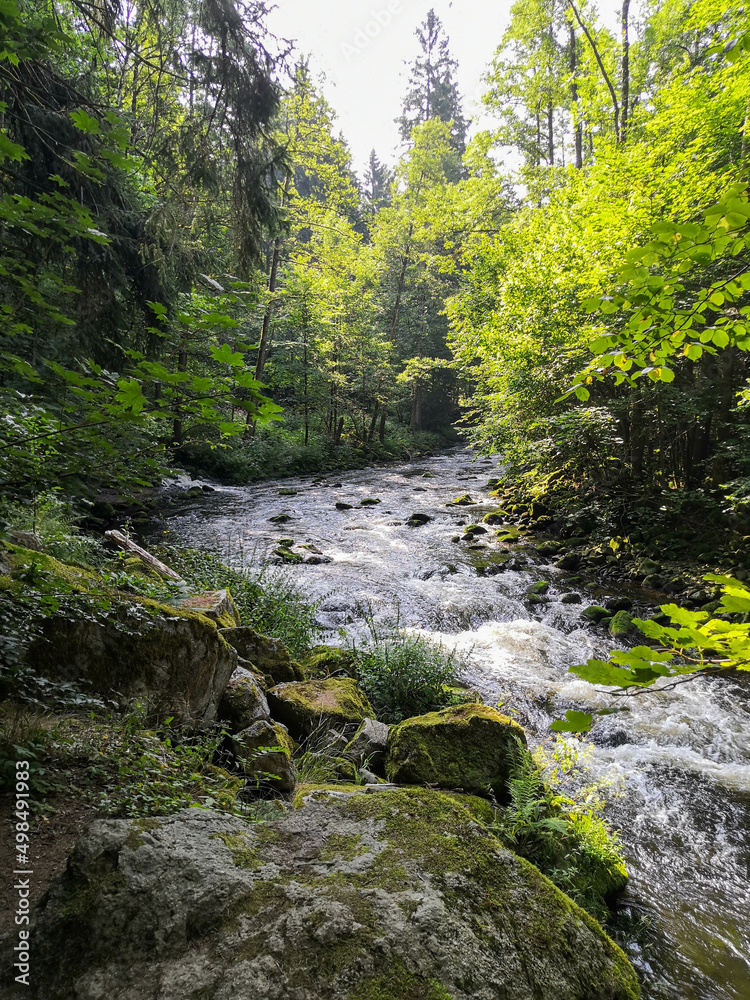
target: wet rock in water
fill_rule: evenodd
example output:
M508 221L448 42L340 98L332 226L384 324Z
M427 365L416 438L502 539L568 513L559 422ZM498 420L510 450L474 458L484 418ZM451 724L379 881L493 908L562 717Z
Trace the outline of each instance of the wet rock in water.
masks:
M277 723L267 720L259 720L243 731L236 734L233 739L237 761L249 777L254 779L259 783L281 792L290 792L294 789L296 780L296 771L292 756L294 745L285 729Z
M467 791L485 794L490 790L501 797L506 789L512 755L518 742L527 743L523 727L494 709L474 702L409 719L390 729L385 773L389 780L398 784L425 784L443 788L461 788Z
M237 652L242 659L249 661L271 686L288 681L298 681L306 679L303 668L291 658L285 646L280 640L262 635L248 626L221 630L221 635Z
M460 543L461 539L461 536L456 535L456 536L451 537L450 541L453 543Z
M191 596L179 602L178 606L181 611L196 611L213 621L221 628L229 628L240 624L240 617L229 590L224 589Z
M539 555L546 557L557 555L560 551L562 547L560 543L552 541L547 541L537 546L536 549Z
M353 509L353 505L342 501L340 501L335 504L336 509L340 511L350 510Z
M315 680L299 683L281 683L267 692L272 716L287 725L294 738L303 739L319 728L331 727L340 729L347 726L356 727L366 718L371 718L375 713L356 682L350 678L332 678L325 680Z
M331 557L323 555L311 555L303 557L303 563L306 565L320 565L329 564L334 561Z
M389 731L389 725L367 717L360 726L352 740L348 743L343 752L344 756L350 759L358 766L364 765L380 775L384 774L385 760Z
M380 499L374 498L366 498L360 501L360 506L365 507L378 505L382 502Z
M607 609L611 612L616 613L622 611L630 611L633 607L633 602L627 596L619 596L607 599L604 603Z
M549 603L549 599L545 596L540 594L532 593L527 595L527 601L530 605L534 606L539 605L544 605Z
M494 525L502 524L507 519L507 515L505 511L500 510L488 513L482 519L483 522L487 524Z
M536 595L541 596L546 594L550 585L548 581L539 581L531 585L527 590L527 596Z
M183 1000L197 996L219 1000L482 1000L636 1000L639 988L632 967L595 921L528 864L511 853L486 828L492 810L479 800L424 790L368 786L369 791L349 788L342 792L309 789L292 808L278 804L280 818L258 824L209 810L187 810L166 818L96 820L78 842L66 870L37 909L32 923L31 948L36 960L32 1000L121 997L131 1000Z
M611 620L609 624L609 632L612 637L616 639L620 639L625 637L629 634L634 631L633 618L628 611L623 610L617 612Z
M661 576L654 574L645 577L642 582L645 589L659 590L663 585L663 581Z
M427 514L415 512L411 514L406 524L411 527L416 527L424 525L432 521L434 519Z
M609 613L607 609L601 606L595 605L590 605L581 612L581 617L593 623L597 623L609 617Z
M444 505L448 507L455 506L465 506L476 505L476 501L473 500L469 494L465 494L447 503Z
M282 524L287 523L292 520L292 516L288 514L284 513L280 513L280 514L270 517L269 521L276 524Z
M565 570L573 570L577 569L580 563L580 555L574 552L566 553L557 559L554 564L558 568Z
M468 540L476 536L485 535L489 533L488 529L480 525L470 525L465 529L464 536L464 540Z
M299 564L304 561L303 556L284 546L280 546L273 550L273 555L283 563L294 564Z
M578 604L582 603L582 599L580 594L574 592L570 592L562 595L560 599L562 604Z
M298 495L298 491L290 489L283 489L278 491L278 496L294 496Z
M239 732L246 729L255 722L270 718L270 712L267 700L260 681L252 672L246 669L239 668L230 680L220 700L218 714L219 718L229 723L231 732Z

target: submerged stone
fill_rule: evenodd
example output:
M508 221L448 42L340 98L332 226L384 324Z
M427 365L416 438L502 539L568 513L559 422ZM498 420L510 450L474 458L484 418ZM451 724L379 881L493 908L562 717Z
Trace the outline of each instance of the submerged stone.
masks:
M389 735L386 765L386 778L397 784L429 785L444 788L460 788L485 795L490 789L498 796L505 792L513 750L517 742L526 743L524 730L519 724L490 707L475 703L467 703L407 720L392 728Z
M36 961L29 997L38 1000L127 996L128 1000L292 1000L588 1000L638 1000L637 979L625 956L593 920L529 864L507 851L485 826L492 810L470 797L370 785L371 793L348 786L306 790L275 821L254 823L208 810L188 810L147 825L136 819L96 820L79 841L63 874L33 915L31 949Z

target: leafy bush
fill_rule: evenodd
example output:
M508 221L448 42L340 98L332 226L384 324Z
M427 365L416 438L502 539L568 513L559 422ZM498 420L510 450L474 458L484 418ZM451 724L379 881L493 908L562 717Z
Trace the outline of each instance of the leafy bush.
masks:
M458 682L461 664L455 655L419 637L394 632L384 635L374 635L369 648L358 652L356 670L358 680L380 719L390 724L445 707L454 701L454 693L450 688Z

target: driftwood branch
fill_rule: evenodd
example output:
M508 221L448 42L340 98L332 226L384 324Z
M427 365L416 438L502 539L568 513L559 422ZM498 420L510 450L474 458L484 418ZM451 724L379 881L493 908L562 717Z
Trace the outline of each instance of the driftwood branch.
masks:
M105 538L124 551L131 552L136 555L145 563L157 572L160 576L177 581L182 582L182 578L174 571L144 549L129 539L119 531L115 530L110 530L105 532Z

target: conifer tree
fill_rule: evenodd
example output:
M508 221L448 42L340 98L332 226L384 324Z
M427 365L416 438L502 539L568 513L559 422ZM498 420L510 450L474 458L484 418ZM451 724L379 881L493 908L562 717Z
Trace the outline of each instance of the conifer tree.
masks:
M462 114L461 101L455 76L458 65L449 53L449 40L434 9L430 9L426 19L415 32L422 51L412 65L408 91L405 98L402 115L396 120L399 125L402 138L408 142L414 127L433 119L452 123L451 140L453 147L463 154L468 124Z
M363 193L364 206L368 212L373 214L391 204L391 185L393 178L393 172L385 165L381 163L374 149L370 153L368 166L365 172L365 181Z

